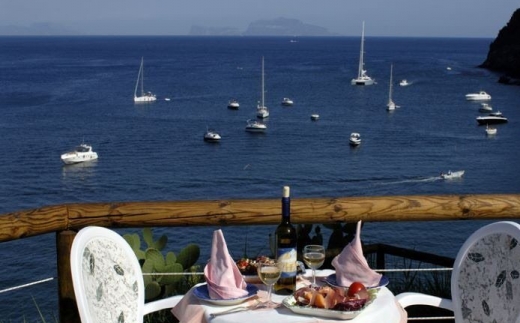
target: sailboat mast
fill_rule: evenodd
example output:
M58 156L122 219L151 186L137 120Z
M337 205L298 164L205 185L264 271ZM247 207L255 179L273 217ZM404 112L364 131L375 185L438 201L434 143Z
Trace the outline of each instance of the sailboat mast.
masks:
M262 75L261 82L262 80L261 89L261 106L264 107L264 93L265 95L264 88L264 57L262 57Z
M142 57L141 65L140 69L141 81L141 96L144 96L144 70L143 66L144 62L144 58Z
M389 95L389 102L392 102L392 98L393 82L393 64L391 64L390 77Z
M358 72L358 78L362 77L364 65L363 59L364 49L364 27L365 23L363 20L362 29L361 45L360 50L360 56Z

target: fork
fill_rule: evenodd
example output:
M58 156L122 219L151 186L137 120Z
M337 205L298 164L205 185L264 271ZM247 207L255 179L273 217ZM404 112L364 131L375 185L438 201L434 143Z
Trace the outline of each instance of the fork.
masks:
M222 315L234 313L248 310L252 310L252 309L256 308L260 301L256 300L255 299L255 303L245 306L240 306L223 311L215 313L211 313L210 316L212 318Z

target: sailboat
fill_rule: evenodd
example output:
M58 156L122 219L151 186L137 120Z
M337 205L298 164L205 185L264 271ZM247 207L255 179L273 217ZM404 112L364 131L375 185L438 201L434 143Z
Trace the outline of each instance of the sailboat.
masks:
M265 106L264 101L265 96L264 83L264 57L262 57L262 69L261 88L261 100L262 101L257 104L257 117L260 118L267 118L269 115L269 111L267 107Z
M138 75L134 92L134 102L138 103L143 102L151 102L156 101L156 95L151 93L152 92L144 92L144 61L142 57L140 67ZM139 97L137 93L140 84L140 88L141 92Z
M392 98L393 88L393 64L391 64L390 74L389 93L389 97L387 105L387 109L388 111L392 111L399 107L399 106L396 105Z
M363 24L362 31L361 44L360 55L358 71L358 77L354 79L352 79L351 84L354 85L370 85L374 84L374 80L365 73L367 72L364 68L364 21Z

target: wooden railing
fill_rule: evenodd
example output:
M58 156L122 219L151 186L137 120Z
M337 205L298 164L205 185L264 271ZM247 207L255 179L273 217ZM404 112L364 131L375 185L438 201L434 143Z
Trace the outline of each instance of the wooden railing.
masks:
M277 224L280 220L280 199L266 199L264 200L240 200L153 202L89 203L50 206L0 215L0 242L9 241L49 233L56 232L58 266L60 322L80 322L76 308L70 273L69 258L70 248L76 231L86 226L93 225L115 228L140 227L161 227L251 225ZM504 194L500 195L456 195L414 196L358 197L292 199L291 218L293 223L304 224L348 222L362 220L366 222L472 220L481 219L520 219L520 194Z

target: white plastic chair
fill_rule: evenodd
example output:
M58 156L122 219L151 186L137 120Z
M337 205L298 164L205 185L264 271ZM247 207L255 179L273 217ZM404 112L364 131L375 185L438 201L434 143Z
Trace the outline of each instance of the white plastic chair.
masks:
M455 261L451 277L451 288L452 300L444 299L438 297L417 293L403 293L396 296L400 304L404 307L415 305L429 305L454 311L455 322L513 322L520 323L520 225L514 222L503 221L487 225L474 232L466 241L460 250Z
M124 238L115 232L106 228L90 226L79 231L72 244L70 261L74 291L80 316L82 323L113 323L117 322L134 323L142 323L144 315L163 309L174 307L183 296L175 296L145 304L144 289L144 284L140 265L134 252Z

